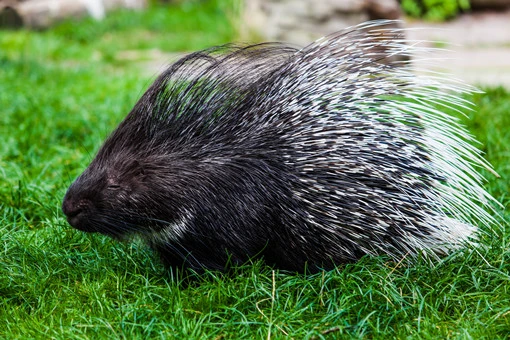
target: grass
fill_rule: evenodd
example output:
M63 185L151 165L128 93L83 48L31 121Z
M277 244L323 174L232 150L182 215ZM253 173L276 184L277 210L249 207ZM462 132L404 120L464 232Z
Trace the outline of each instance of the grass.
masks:
M98 23L91 20L63 24L44 32L0 31L0 246L0 319L4 320L0 338L12 339L43 338L70 339L107 338L177 338L181 339L278 338L443 338L489 339L506 338L510 332L510 264L509 228L491 231L482 240L482 247L459 251L438 263L430 264L423 258L414 263L395 263L383 258L364 258L360 262L315 275L298 275L272 270L259 262L238 268L231 274L207 273L187 285L174 278L143 245L118 243L102 236L81 233L68 226L60 209L61 199L67 187L89 162L102 141L127 113L150 81L138 62L117 59L118 51L159 49L166 52L192 50L229 41L236 37L220 2L195 2L165 8L153 8L144 13L119 12ZM480 141L487 158L501 176L500 180L487 173L488 189L506 208L509 204L510 176L510 93L501 87L472 96L478 108L462 120ZM506 222L510 220L508 211L501 211Z

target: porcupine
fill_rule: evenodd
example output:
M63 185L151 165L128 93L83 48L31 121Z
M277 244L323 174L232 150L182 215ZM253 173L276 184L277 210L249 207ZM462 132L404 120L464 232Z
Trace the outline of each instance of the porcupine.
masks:
M137 234L153 248L167 266L182 266L200 271L204 269L224 270L228 264L238 264L259 256L278 268L301 271L305 268L313 271L356 260L365 255L387 255L396 259L422 253L445 254L476 237L477 225L493 223L487 207L492 198L482 187L484 180L475 169L491 167L469 143L472 138L458 122L442 111L446 108L465 110L471 105L459 95L471 91L470 87L431 74L415 75L408 59L419 47L404 39L402 30L389 27L391 21L374 21L349 28L324 38L300 50L278 43L215 47L188 55L167 68L154 82L103 145L89 166L68 189L63 202L63 210L70 224L79 230L102 233L121 240Z

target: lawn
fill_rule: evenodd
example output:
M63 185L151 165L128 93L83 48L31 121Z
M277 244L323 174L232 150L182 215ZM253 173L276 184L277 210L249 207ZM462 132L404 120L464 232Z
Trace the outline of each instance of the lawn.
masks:
M175 278L144 245L119 243L100 235L85 234L72 229L66 222L60 207L66 188L90 161L103 140L128 112L153 78L144 67L144 62L155 49L164 53L189 51L234 40L236 36L230 20L231 10L223 1L193 1L163 8L154 8L142 13L118 12L99 23L89 19L61 24L45 32L0 31L0 269L0 329L0 339L48 338L64 339L133 338L224 339L295 338L446 338L487 339L506 338L510 332L510 214L501 208L502 228L486 230L479 247L458 251L442 261L431 263L422 258L413 263L396 263L384 258L364 258L360 262L313 275L296 274L273 270L260 262L237 268L229 275L210 272L186 284ZM477 108L460 119L481 142L480 146L501 177L486 173L488 190L506 208L510 202L510 91L493 87L471 97ZM122 58L126 51L138 51L136 59Z

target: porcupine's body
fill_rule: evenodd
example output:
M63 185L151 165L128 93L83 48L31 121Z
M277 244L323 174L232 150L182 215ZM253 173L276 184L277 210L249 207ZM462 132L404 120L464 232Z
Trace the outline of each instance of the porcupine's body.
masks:
M477 151L465 142L469 137L452 118L441 112L441 106L463 108L466 103L454 95L469 89L437 78L411 74L407 63L393 57L408 57L416 48L403 41L400 31L386 28L387 22L371 22L339 32L298 51L280 44L266 44L244 47L221 47L191 54L171 66L157 79L101 148L91 164L69 189L62 206L71 225L85 231L99 232L118 238L136 234L145 239L167 265L224 270L227 263L241 263L257 255L280 268L295 270L329 268L333 265L355 260L366 254L386 254L398 258L428 250L441 254L460 245L472 236L478 223L489 223L492 217L480 207L491 197L480 187L482 181L472 166L487 167Z

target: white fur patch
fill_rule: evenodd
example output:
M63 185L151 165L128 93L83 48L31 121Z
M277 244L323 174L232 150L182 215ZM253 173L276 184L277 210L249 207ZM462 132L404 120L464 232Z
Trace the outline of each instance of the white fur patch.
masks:
M174 241L179 241L184 235L187 231L187 224L190 219L190 215L186 214L180 219L172 223L170 223L159 231L151 233L149 238L154 242L161 243L168 242L169 240Z

